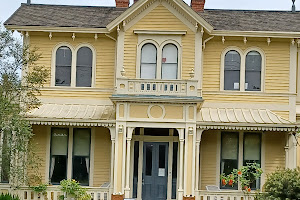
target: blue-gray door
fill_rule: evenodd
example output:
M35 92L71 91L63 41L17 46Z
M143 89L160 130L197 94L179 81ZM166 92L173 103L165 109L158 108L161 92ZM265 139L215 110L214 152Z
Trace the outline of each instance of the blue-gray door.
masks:
M143 172L142 193L142 200L167 200L167 194L168 172L168 143L156 142L144 142L143 168Z

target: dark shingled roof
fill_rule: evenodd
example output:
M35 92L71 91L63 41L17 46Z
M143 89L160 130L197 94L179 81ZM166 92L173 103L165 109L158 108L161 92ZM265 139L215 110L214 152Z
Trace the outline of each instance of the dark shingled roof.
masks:
M4 23L5 25L28 26L66 27L93 28L103 28L124 12L127 8L106 7L86 6L47 5L35 4L28 5L23 3L20 8ZM214 27L215 30L249 31L263 31L286 32L300 32L300 12L291 13L291 11L265 11L243 10L221 10L207 9L203 12L199 12L198 14Z
M104 28L112 21L124 12L126 9L122 8L110 7L82 6L51 5L34 4L28 5L23 3L20 8L3 24L6 25L29 26L36 26L59 27L73 27L96 28Z
M204 12L198 13L201 16L209 23L214 27L214 30L222 30L245 31L265 31L288 32L300 32L300 12L282 11L245 10L224 10L206 9Z

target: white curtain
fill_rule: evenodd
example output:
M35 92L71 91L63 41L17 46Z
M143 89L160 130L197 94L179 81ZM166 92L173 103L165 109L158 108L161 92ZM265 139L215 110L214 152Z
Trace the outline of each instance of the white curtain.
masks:
M87 171L88 175L90 170L89 167L89 158L85 158L86 165Z
M50 175L50 180L52 178L55 166L55 157L53 157L51 158L51 162Z

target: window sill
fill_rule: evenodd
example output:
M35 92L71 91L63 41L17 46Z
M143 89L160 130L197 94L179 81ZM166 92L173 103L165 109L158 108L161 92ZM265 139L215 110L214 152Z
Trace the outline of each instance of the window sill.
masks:
M237 95L254 96L294 96L298 95L296 93L282 92L277 92L279 93L274 92L256 91L238 91L230 90L224 91L226 90L214 91L208 91L202 90L202 93L207 94L224 95Z

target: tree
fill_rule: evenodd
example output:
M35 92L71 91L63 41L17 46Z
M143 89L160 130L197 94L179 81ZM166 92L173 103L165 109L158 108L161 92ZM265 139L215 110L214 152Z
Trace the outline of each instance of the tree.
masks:
M22 45L21 41L13 37L13 33L0 27L0 132L1 136L0 147L0 162L1 170L0 172L2 181L10 181L11 185L16 187L27 183L28 179L27 170L37 170L39 163L38 159L31 147L30 140L33 136L30 123L26 119L26 114L29 110L38 106L40 102L36 96L40 94L40 89L46 81L49 75L48 70L45 70L43 66L38 66L34 64L40 57L36 49L26 45Z

